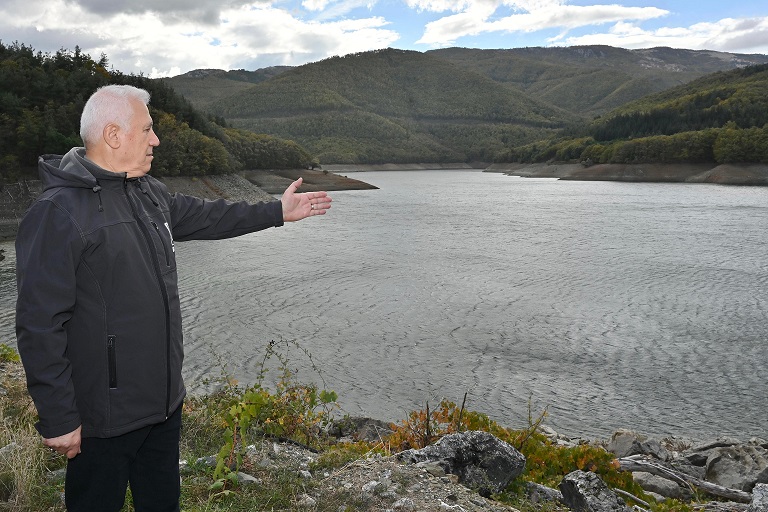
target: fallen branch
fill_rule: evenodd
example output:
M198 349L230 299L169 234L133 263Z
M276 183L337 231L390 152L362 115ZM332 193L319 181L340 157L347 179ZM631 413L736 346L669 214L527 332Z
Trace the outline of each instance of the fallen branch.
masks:
M649 503L628 492L624 491L620 489L611 489L616 493L628 499L630 499L644 506L649 511L651 507Z
M751 493L721 486L711 483L671 469L655 462L630 458L620 458L618 461L620 465L620 469L626 471L638 471L647 472L676 482L694 486L709 494L720 497L743 503L750 503L752 497Z

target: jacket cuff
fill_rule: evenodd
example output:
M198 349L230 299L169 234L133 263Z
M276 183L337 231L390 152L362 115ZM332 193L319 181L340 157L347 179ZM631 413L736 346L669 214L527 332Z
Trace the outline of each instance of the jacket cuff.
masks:
M267 203L273 206L272 212L274 220L274 227L280 227L284 225L283 213L282 208L282 201L278 200Z
M35 425L35 427L41 436L46 439L50 439L68 434L76 430L82 424L79 417L71 421L65 423L52 426L44 426L40 420Z

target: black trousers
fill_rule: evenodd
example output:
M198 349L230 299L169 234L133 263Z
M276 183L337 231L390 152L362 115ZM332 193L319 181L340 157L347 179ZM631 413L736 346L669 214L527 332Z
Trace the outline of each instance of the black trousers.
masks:
M119 512L124 505L127 487L130 483L135 512L178 512L180 495L179 450L181 422L181 406L165 422L145 427L114 438L82 438L81 453L68 461L65 485L65 501L68 512Z

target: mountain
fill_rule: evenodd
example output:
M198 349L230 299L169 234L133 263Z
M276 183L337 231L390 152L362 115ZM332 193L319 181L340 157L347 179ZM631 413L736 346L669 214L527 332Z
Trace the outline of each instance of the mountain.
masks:
M490 160L511 141L530 142L578 120L578 116L538 100L519 90L514 90L483 75L434 56L418 52L387 49L332 58L287 70L275 77L208 104L207 109L235 126L295 140L317 156L321 162L360 163L428 161L436 162Z
M226 71L215 69L198 69L167 79L162 80L172 86L175 91L184 96L198 108L205 108L211 103L221 98L235 94L254 84L270 79L291 68L287 66L274 66L253 71L239 70Z
M445 162L497 161L510 158L516 148L553 137L564 127L571 129L636 99L683 84L710 73L768 62L768 56L657 48L635 51L598 45L564 48L528 48L493 50L453 48L421 52L388 49L335 57L293 68L268 68L251 72L202 70L163 80L196 105L240 128L294 140L325 163Z
M768 63L768 56L666 48L666 47L633 50L604 46L543 47L488 50L453 48L435 50L428 52L446 60L481 73L498 82L513 85L541 100L583 116L599 115L637 98L682 84L707 74L758 64Z

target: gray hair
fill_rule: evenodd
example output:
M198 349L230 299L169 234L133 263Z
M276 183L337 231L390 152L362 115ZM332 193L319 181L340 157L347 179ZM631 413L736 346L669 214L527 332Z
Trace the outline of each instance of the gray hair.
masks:
M110 123L115 123L123 129L128 129L133 115L131 100L139 100L148 106L150 99L150 95L148 91L128 85L108 85L97 89L86 102L81 115L80 128L80 135L86 147L91 143L97 141L102 135L104 127Z

